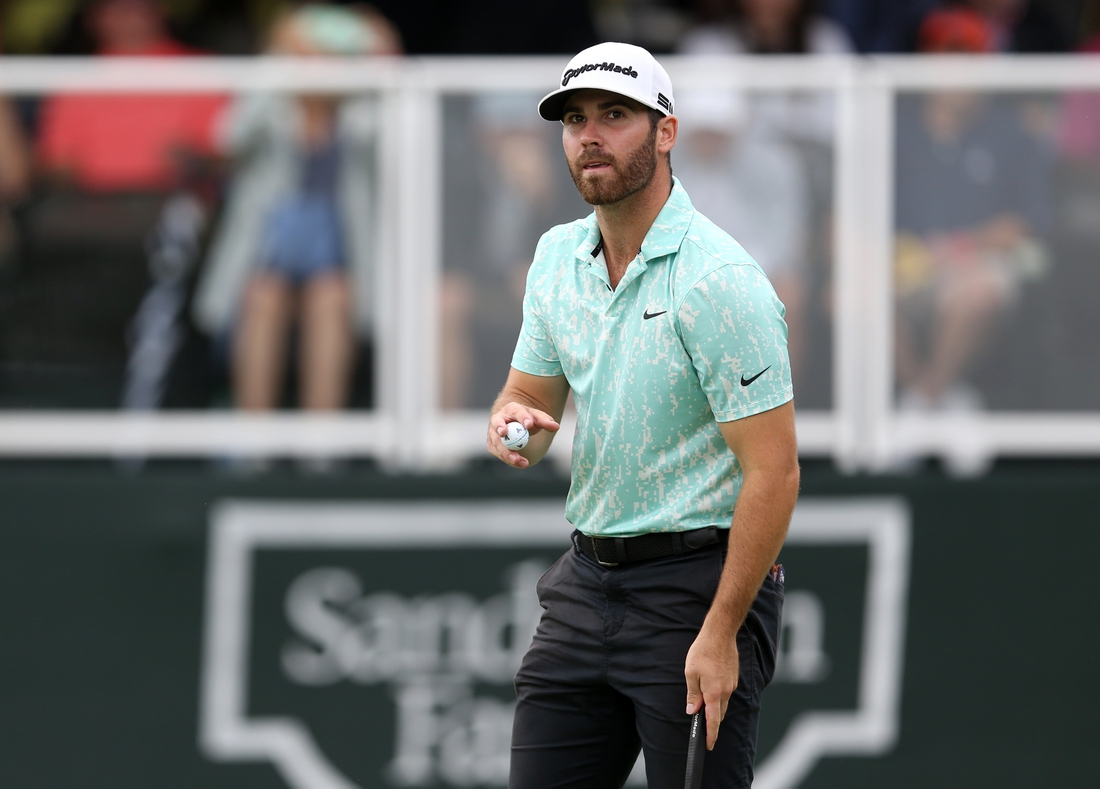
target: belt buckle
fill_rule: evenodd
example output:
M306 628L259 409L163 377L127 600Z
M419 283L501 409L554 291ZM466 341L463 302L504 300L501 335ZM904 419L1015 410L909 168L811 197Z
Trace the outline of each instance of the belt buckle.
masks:
M600 559L596 545L594 536L589 536L592 547L594 559L600 566L611 567L619 566L619 562L605 562Z

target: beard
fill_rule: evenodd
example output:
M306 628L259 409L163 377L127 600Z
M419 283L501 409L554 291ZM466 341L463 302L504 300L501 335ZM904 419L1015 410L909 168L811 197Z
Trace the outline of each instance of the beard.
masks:
M582 156L569 164L570 173L581 196L589 205L602 206L617 203L644 189L654 177L657 165L657 153L655 149L656 131L654 127L645 141L627 154L621 163L617 157L602 155L588 157ZM597 176L586 176L583 167L590 159L606 160L610 166L609 171L602 172Z

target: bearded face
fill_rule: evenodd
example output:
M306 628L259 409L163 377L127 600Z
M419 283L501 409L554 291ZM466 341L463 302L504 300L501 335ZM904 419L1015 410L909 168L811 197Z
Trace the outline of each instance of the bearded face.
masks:
M644 189L651 182L657 168L656 127L652 125L648 137L635 148L621 156L616 156L603 149L594 147L584 150L573 160L568 162L571 175L578 190L584 200L594 206L610 205L621 201Z

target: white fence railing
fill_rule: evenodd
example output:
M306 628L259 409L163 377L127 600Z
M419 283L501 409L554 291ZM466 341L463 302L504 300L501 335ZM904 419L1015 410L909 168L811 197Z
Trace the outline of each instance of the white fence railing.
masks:
M442 411L438 405L438 313L424 307L424 296L440 281L443 242L443 123L441 98L449 94L550 90L561 71L563 58L354 60L220 59L165 60L0 58L0 94L45 94L59 92L177 92L283 90L374 91L382 96L385 120L380 152L384 267L375 339L375 410L321 418L291 413L252 418L229 412L180 412L135 415L118 412L0 412L0 455L12 457L248 454L374 456L391 468L442 468L483 453L485 414L473 411ZM798 413L799 441L805 455L832 456L846 469L889 468L903 441L909 450L948 454L957 449L973 455L1100 455L1100 400L1095 413L981 412L964 418L928 413L899 417L894 405L892 238L894 94L904 90L969 89L987 91L1035 91L1100 90L1100 57L708 58L664 58L679 93L691 88L829 91L835 94L832 258L833 330L832 410ZM569 456L568 435L562 435L553 449L560 460Z

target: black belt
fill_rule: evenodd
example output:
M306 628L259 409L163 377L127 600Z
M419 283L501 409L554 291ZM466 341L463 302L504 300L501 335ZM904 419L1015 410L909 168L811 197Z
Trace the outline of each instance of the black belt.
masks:
M711 545L728 543L729 529L710 526L705 528L682 532L653 533L626 538L602 537L591 537L574 530L572 536L573 543L582 554L604 566L613 566L686 553Z

